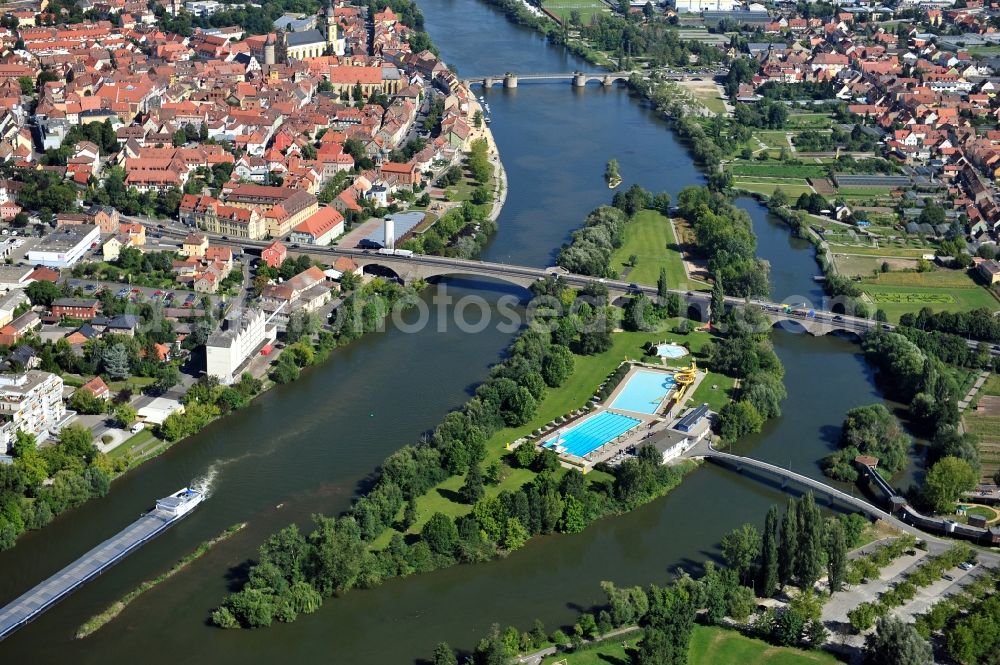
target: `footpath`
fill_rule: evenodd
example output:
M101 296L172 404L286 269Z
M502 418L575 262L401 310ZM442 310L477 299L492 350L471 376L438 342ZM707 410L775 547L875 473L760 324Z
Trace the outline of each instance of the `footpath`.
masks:
M546 657L555 655L560 652L559 646L552 646L518 657L515 662L527 665L539 665ZM626 626L598 636L591 640L584 640L583 645L598 643L620 636L635 633L641 629L637 626Z

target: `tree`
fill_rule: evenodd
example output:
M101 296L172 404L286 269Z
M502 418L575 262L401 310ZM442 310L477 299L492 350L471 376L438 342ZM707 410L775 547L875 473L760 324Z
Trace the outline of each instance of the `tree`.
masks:
M542 364L542 376L546 384L551 387L559 387L574 372L575 360L571 351L565 346L558 344L552 344L548 350Z
M823 525L822 518L812 492L808 492L799 502L797 513L798 521L798 534L799 542L796 563L796 572L800 586L810 590L821 575L823 560Z
M779 526L778 506L772 505L769 509L766 517L764 531L762 535L760 578L761 596L769 597L777 593L779 582L779 560L778 556Z
M181 375L179 369L172 363L168 363L161 366L159 370L159 375L155 384L155 390L160 393L164 393L181 381Z
M105 372L113 379L122 379L127 378L130 374L130 359L128 351L124 345L120 343L116 343L104 349L101 355L101 363Z
M773 209L784 207L788 205L788 198L784 191L778 186L773 192L768 201L768 205Z
M725 535L722 540L721 544L723 555L727 563L739 576L742 582L749 579L752 567L761 550L761 536L757 529L751 524L747 523Z
M710 317L710 322L714 325L720 322L725 312L725 293L721 277L717 274L713 275L714 281L711 294Z
M657 289L658 303L660 306L664 306L669 295L669 287L666 268L661 268L657 282Z
M795 562L797 558L798 546L798 531L797 504L793 499L789 499L782 521L781 527L779 553L779 582L783 586L792 581L795 574Z
M51 306L52 302L63 295L61 290L55 283L42 280L40 281L35 281L28 285L25 291L33 306L34 305L41 305L47 307Z
M891 614L877 618L875 631L865 639L865 664L870 665L930 665L934 662L932 650L927 641L922 638L913 625L905 623Z
M830 593L842 590L847 564L847 546L845 530L841 521L836 518L827 522L827 569Z
M454 651L452 649L446 642L440 642L435 648L432 660L432 665L457 665L458 661Z
M763 424L763 418L752 403L746 399L728 402L720 412L717 422L718 433L725 442L734 442L746 435L760 431Z
M104 400L100 399L89 390L80 388L74 392L70 401L70 407L79 413L90 415L95 415L103 412L105 404Z
M115 407L114 414L116 421L124 428L129 428L136 421L137 413L135 409L128 403L122 403Z
M458 539L458 533L454 521L443 513L437 512L430 518L421 531L421 540L427 544L434 553L449 556L453 556Z
M924 498L935 511L942 513L953 512L955 501L960 498L963 492L973 490L977 481L977 475L964 459L949 456L943 458L934 464L927 473L923 489Z
M460 490L460 494L464 503L472 505L478 501L485 495L485 491L482 471L478 462L473 462L470 466L463 485Z

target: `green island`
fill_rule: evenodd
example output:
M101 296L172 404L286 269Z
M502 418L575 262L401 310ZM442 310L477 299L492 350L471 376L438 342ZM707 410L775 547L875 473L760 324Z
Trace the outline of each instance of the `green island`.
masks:
M230 526L217 536L200 544L196 549L183 557L171 568L157 577L145 581L115 602L103 611L93 616L80 626L74 636L78 639L83 639L98 631L119 616L126 607L141 596L172 577L209 552L212 548L236 534L247 526L245 522Z
M580 304L561 316L557 306L542 312L512 344L507 355L461 410L451 412L424 442L398 450L384 462L373 488L340 518L314 516L315 530L303 535L294 524L271 536L261 547L244 589L230 595L212 615L213 622L223 628L264 626L315 610L323 597L381 584L386 579L504 555L522 547L535 534L579 532L596 519L634 509L670 491L695 464L681 459L663 466L665 451L643 443L636 414L613 443L609 438L596 450L575 452L561 441L591 416L618 418L605 409L610 397L628 389L630 371L658 372L684 382L668 403L670 421L692 403L718 412L718 434L727 442L760 430L765 420L780 415L783 369L768 341L770 328L755 309L727 310L720 304L725 276L729 294L751 294L766 288L766 268L754 257L755 243L746 214L704 188L690 188L680 194L681 211L689 213L698 252L719 257L711 262L716 277L712 320L727 331L723 336L709 328L698 330L680 309L680 298L668 290L667 266L659 266L658 298L632 297L622 310L609 302L607 287L597 282L577 292L555 275L533 284L532 294L566 306ZM659 211L669 206L669 196L633 188L615 195L613 205L595 209L558 258L559 265L583 274L612 276L612 256L625 245L626 231L632 223L670 225ZM665 258L677 250L664 242L650 260ZM658 348L683 349L684 357L660 357ZM713 253L715 244L743 247L741 252Z

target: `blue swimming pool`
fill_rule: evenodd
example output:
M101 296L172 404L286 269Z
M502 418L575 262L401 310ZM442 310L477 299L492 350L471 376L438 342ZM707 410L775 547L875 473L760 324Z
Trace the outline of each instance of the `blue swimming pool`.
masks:
M543 443L544 447L577 456L582 457L631 429L640 423L639 419L605 411L601 411L597 414L586 419L561 432Z
M641 413L654 414L676 384L672 374L648 370L639 370L628 378L627 383L611 404L612 408Z

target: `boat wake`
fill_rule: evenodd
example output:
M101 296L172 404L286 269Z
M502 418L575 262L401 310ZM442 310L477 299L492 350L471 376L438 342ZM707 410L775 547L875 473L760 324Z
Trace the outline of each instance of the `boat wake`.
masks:
M212 493L214 482L218 474L220 464L217 462L212 464L204 474L198 477L191 482L190 487L195 490L203 494L207 499Z

